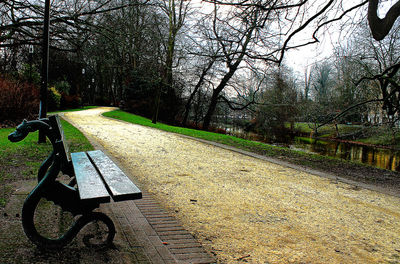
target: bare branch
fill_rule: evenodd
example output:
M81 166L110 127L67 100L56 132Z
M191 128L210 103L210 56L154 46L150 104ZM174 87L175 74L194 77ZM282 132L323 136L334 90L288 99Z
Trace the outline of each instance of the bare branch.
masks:
M368 13L368 19L370 28L374 39L379 41L383 39L387 36L394 24L397 19L400 15L400 0L395 3L389 10L383 19L382 19L377 16L379 0L369 0Z
M385 78L385 75L389 74L389 71L391 75L392 75L396 74L400 69L400 63L398 63L391 66L386 69L381 73L370 77L363 77L356 82L355 85L356 86L358 86L362 81L367 80L376 80L380 79Z
M249 1L247 0L239 2L229 2L229 3L217 0L204 0L204 2L207 2L220 5L236 6L249 8L247 7L255 7L261 10L265 11L280 10L303 6L304 4L308 2L308 0L303 0L296 4L281 5L277 6L276 5L272 5L272 7L266 7L265 5L253 3L248 3Z
M279 64L282 62L284 55L285 52L289 42L293 36L294 37L297 34L303 30L313 21L321 15L335 2L334 0L330 0L323 8L309 19L302 25L290 34L286 40L285 41L281 49L281 53L280 57L277 62Z
M342 111L338 114L327 120L321 124L316 127L316 129L317 129L323 126L328 124L344 115L348 112L355 108L360 107L358 106L364 105L369 103L378 102L382 102L384 101L383 97L382 99L373 99L361 102L351 106L346 109Z

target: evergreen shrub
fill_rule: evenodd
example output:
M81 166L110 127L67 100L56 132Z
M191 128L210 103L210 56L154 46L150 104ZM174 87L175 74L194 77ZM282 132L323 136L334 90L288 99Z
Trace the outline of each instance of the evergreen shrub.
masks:
M48 96L47 100L48 104L48 111L52 111L60 109L61 94L59 93L55 87L50 87L52 88L48 89Z

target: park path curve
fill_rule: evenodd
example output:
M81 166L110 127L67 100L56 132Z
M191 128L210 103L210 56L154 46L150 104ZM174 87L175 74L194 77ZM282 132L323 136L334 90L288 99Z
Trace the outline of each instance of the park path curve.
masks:
M223 149L171 133L102 117L102 113L112 109L103 107L84 111L66 113L65 117L90 139L100 145L117 160L142 188L149 192L174 216L211 252L223 263L400 263L400 198L352 186L339 182Z

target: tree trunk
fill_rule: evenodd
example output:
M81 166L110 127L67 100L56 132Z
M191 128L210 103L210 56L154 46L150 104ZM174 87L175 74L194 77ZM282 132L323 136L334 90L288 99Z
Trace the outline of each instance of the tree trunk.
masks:
M159 83L159 85L157 93L155 100L154 109L152 120L152 123L155 124L157 123L158 119L159 109L161 97L162 83Z
M206 114L204 118L203 127L204 130L208 130L211 122L211 119L215 111L218 100L218 96L220 92L220 91L218 92L217 90L213 90L213 92L209 106Z
M215 111L219 96L222 91L226 86L228 82L234 74L236 71L243 58L244 54L243 52L242 54L234 64L230 67L228 72L223 78L217 88L213 90L213 95L212 93L211 101L209 106L205 118L204 116L203 129L207 131L211 122L211 119Z
M182 121L182 125L186 125L188 117L190 110L191 105L195 95L203 83L208 71L210 70L216 59L215 56L210 62L205 69L203 69L202 73L199 79L185 106L185 110L184 117Z

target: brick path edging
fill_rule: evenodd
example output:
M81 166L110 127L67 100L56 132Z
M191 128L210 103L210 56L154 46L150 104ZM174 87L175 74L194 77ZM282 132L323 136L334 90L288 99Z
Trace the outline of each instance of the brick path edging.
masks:
M109 204L109 208L112 212L114 219L121 228L121 232L124 237L132 247L139 245L143 248L145 253L152 263L177 263L181 264L192 263L205 264L217 262L188 231L186 231L176 219L168 214L148 193L143 193L143 198L138 200L121 202Z

